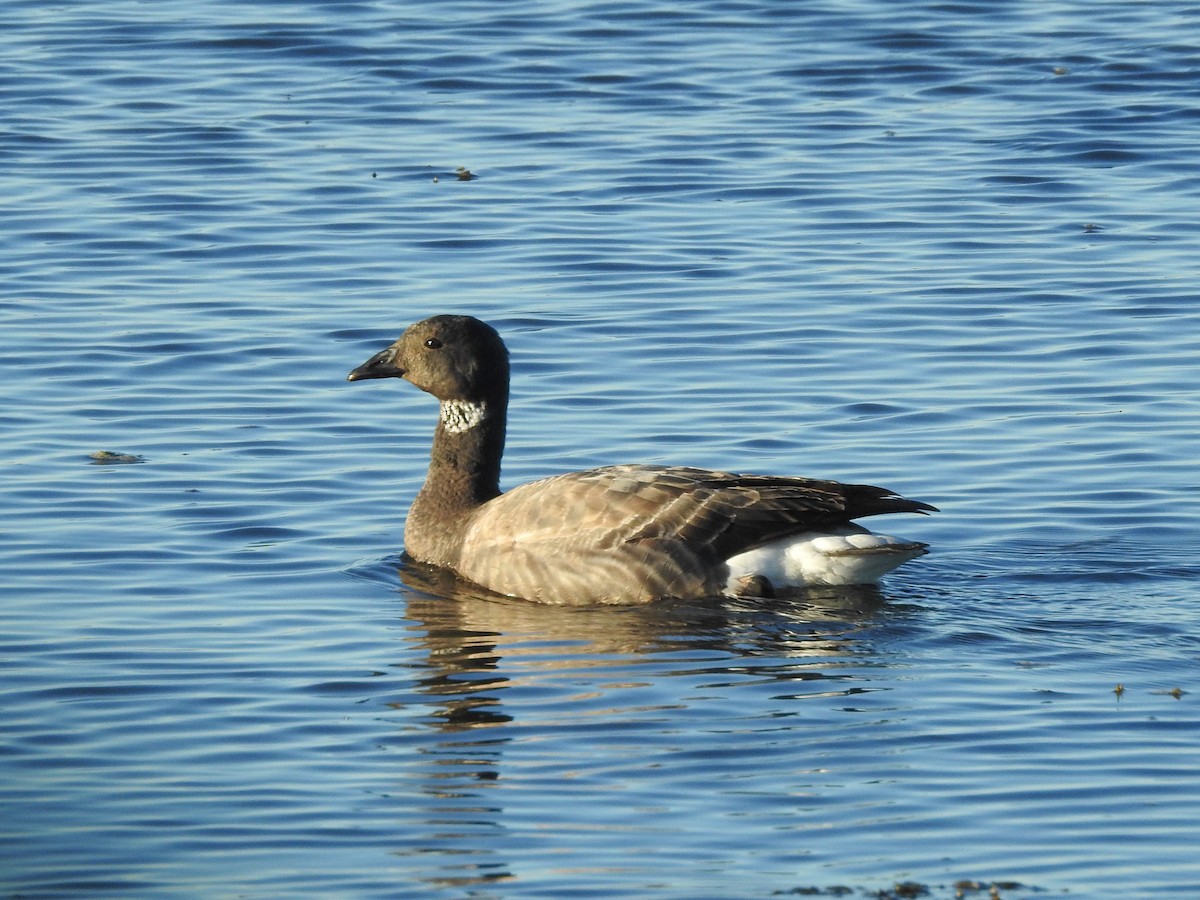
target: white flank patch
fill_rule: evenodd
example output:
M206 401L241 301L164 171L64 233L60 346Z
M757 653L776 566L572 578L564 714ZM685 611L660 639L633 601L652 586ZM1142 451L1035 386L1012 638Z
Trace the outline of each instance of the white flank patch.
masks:
M825 532L806 532L736 555L728 560L729 576L727 591L735 594L739 578L754 575L765 576L775 588L809 585L872 584L888 571L926 552L926 545L891 536L872 533L858 526L851 524Z
M462 400L445 400L440 403L440 419L445 429L452 433L463 433L477 426L482 420L486 412L486 405L482 403L474 403Z

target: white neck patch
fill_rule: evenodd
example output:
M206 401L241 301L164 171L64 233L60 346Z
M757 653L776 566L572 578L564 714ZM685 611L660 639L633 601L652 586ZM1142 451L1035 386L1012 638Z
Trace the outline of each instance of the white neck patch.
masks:
M446 431L457 434L465 432L479 425L486 413L488 407L483 403L475 403L463 400L445 400L440 403L440 419Z

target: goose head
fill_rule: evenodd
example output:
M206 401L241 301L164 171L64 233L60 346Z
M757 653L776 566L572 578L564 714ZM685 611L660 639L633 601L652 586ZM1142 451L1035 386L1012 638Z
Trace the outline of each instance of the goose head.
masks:
M509 368L507 350L498 333L486 323L469 316L439 315L412 324L398 340L349 373L348 381L394 377L402 378L442 401L461 401L469 403L481 403L507 397Z

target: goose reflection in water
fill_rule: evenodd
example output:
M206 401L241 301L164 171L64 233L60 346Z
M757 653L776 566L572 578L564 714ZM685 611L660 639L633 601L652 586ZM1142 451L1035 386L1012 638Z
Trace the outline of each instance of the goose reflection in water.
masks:
M639 606L553 607L487 594L445 570L404 561L398 570L406 605L407 639L422 650L412 689L395 707L426 710L415 720L429 730L425 738L409 734L430 764L419 767L424 808L406 811L428 823L427 834L399 852L430 860L429 883L467 886L516 878L502 852L508 838L527 840L528 815L554 816L543 807L530 812L531 786L549 780L574 793L621 787L627 775L613 769L615 759L631 767L656 766L655 757L680 753L676 715L703 712L713 703L740 703L740 691L762 689L791 700L857 695L873 690L862 672L879 664L870 640L881 615L890 621L907 615L907 607L872 587L812 588L764 607L761 599L669 602ZM692 679L694 700L681 707L678 685L663 689L665 679ZM800 728L803 717L772 723L771 728ZM578 838L556 835L546 840L574 841ZM579 761L562 770L563 760Z

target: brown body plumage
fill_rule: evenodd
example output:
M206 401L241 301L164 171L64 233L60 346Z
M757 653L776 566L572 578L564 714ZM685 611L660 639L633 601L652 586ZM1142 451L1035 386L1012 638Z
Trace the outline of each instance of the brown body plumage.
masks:
M682 467L621 465L555 476L500 493L499 470L503 449L508 395L508 354L497 332L478 320L463 316L437 316L412 325L397 342L351 372L350 380L401 376L440 399L442 412L434 437L428 476L412 505L405 528L405 549L413 559L445 568L497 593L558 604L639 603L659 598L712 596L725 591L730 574L726 559L799 533L842 528L855 518L883 513L931 511L933 507L876 487L800 478L742 475ZM925 551L922 544L909 542L872 551L896 553L895 565Z

